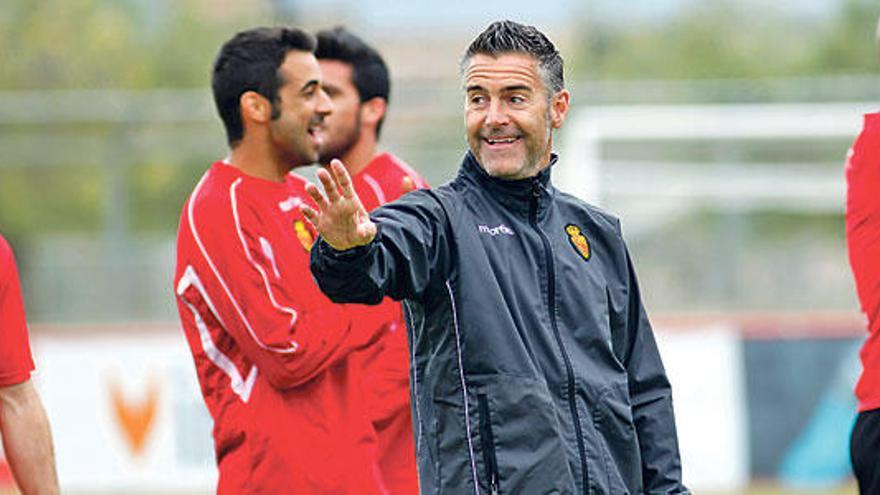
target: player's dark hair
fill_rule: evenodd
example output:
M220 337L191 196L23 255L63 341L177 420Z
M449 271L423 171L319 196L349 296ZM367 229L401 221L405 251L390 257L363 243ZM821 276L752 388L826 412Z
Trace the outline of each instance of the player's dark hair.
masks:
M341 26L330 29L320 31L316 34L317 42L317 47L315 54L318 59L334 60L346 63L352 67L352 82L358 92L361 103L378 96L388 102L390 94L390 80L388 68L378 51L364 42L364 41ZM384 117L377 124L377 137L380 132Z
M525 25L508 20L494 22L475 38L467 50L461 62L461 69L463 74L471 58L478 53L495 57L509 53L521 53L533 56L538 62L538 66L550 95L554 94L564 89L563 60L553 43L546 36L533 26Z
M315 38L306 31L291 27L261 27L240 32L224 43L214 61L212 73L212 89L215 103L226 130L227 140L230 146L235 146L242 138L244 133L240 107L240 96L247 91L254 91L268 99L272 105L272 119L277 118L281 114L277 104L278 90L286 82L279 70L288 52L294 50L313 52L316 46Z

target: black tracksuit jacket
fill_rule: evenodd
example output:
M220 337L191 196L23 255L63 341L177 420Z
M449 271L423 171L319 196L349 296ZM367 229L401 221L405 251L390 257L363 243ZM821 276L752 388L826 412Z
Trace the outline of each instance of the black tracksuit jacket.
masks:
M338 253L321 240L312 251L311 268L320 288L335 302L378 303L385 295L404 302L411 353L412 408L421 493L599 494L688 493L683 485L670 388L641 299L633 268L616 218L552 187L549 167L531 179L507 181L490 177L468 152L456 180L434 190L418 190L371 213L379 231L372 244Z

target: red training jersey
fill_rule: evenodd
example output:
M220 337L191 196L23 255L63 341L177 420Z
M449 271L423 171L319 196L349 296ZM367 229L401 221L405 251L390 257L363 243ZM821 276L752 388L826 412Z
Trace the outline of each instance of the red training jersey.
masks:
M30 349L24 308L18 273L12 249L4 238L0 235L0 386L7 386L21 383L29 379L34 367Z
M863 370L855 390L859 412L880 408L880 114L865 114L862 131L855 141L848 155L846 167L847 192L846 207L846 229L849 260L854 276L861 307L868 320L868 336L860 352Z
M384 330L377 322L389 320L388 307L335 305L320 292L309 271L309 250L316 235L298 208L307 199L304 180L290 173L284 184L254 178L225 163L217 162L206 172L183 207L178 235L175 289L182 326L193 355L203 397L214 422L213 432L219 475L217 493L305 493L388 494L378 465L377 440L367 409L359 370L349 359L354 351L372 344Z
M381 304L392 309L393 317L383 325L386 330L376 344L357 353L356 358L364 371L364 383L370 406L371 414L379 442L380 466L387 485L392 494L418 494L418 480L411 415L409 383L409 359L405 324L400 304L387 297ZM402 161L387 152L378 155L352 178L353 185L368 212L403 195L403 179L408 176L416 188L427 188L427 183L419 174Z
M427 188L428 184L417 172L402 161L389 153L381 153L375 157L353 177L353 184L365 208L370 211L403 195L403 178L409 177L417 189Z

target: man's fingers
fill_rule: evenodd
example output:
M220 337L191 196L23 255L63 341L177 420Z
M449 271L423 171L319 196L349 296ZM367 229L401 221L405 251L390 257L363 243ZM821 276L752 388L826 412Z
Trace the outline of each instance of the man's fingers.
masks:
M305 185L306 191L315 202L318 207L322 210L325 210L327 207L327 201L317 186L310 182Z
M327 199L330 203L337 202L340 196L338 191L338 187L334 178L328 170L322 168L317 170L317 176L324 188Z
M307 205L303 204L304 205L300 205L300 209L306 219L317 229L318 217L318 213L313 209Z
M360 201L359 197L353 187L353 183L347 170L341 161L337 159L332 160L329 168L334 175L336 180L340 187L340 190L344 198L350 200L355 206L357 212L366 216L367 212Z
M336 158L331 161L330 167L338 183L343 196L348 199L354 198L355 194L350 177L342 162Z

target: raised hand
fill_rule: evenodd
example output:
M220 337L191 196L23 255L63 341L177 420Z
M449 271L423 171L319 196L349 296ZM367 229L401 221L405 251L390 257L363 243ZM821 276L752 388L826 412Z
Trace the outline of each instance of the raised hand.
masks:
M376 225L372 222L354 190L350 176L341 161L334 159L326 169L322 168L317 171L317 175L324 189L326 196L312 183L306 184L306 190L318 207L318 212L306 205L300 206L305 218L311 222L327 244L337 251L342 251L370 243L376 234Z

